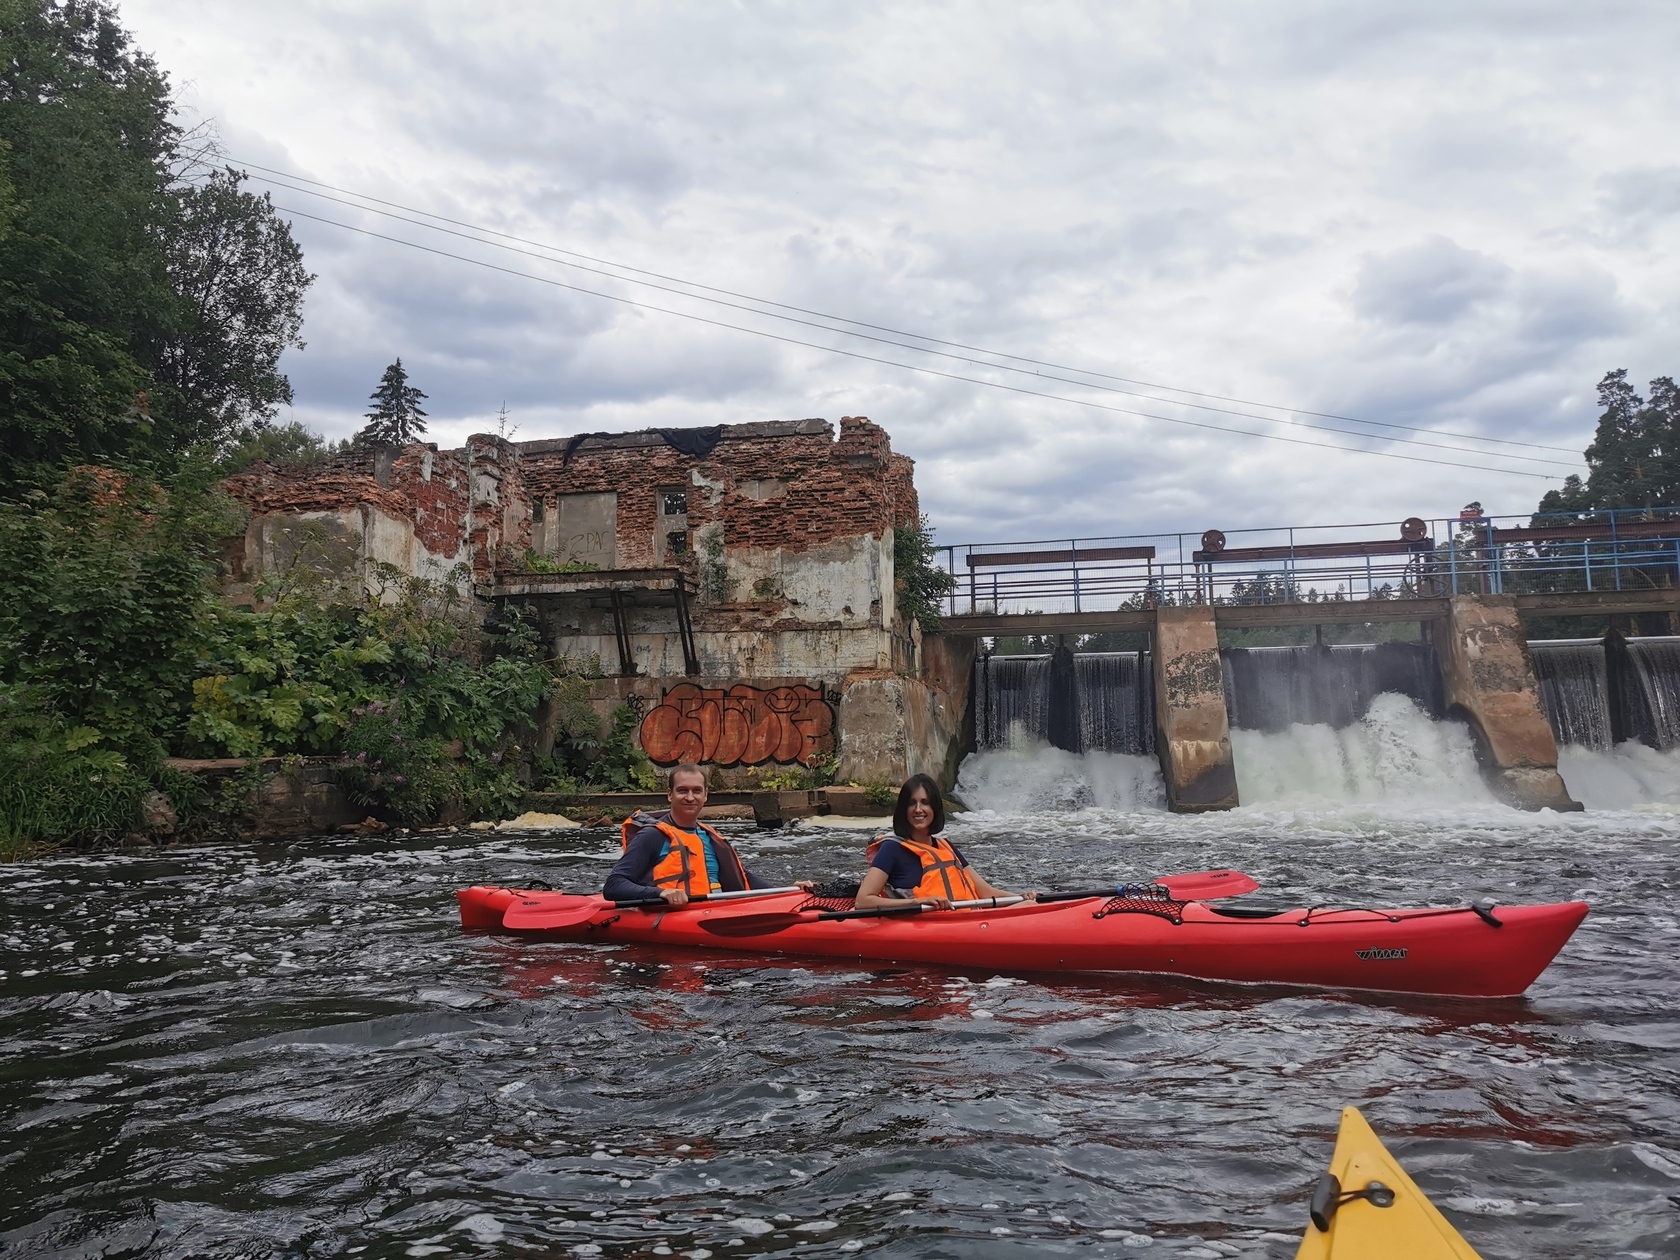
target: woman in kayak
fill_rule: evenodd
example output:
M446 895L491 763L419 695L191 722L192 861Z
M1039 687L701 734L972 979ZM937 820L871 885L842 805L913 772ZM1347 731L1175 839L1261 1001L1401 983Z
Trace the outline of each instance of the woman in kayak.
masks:
M870 865L858 889L854 904L861 909L902 905L907 898L943 910L953 902L1016 895L993 887L974 870L960 852L939 834L945 826L945 811L939 788L929 776L919 773L906 781L900 791L894 815L894 835L878 837L868 848ZM1036 891L1020 894L1027 901L1036 900Z

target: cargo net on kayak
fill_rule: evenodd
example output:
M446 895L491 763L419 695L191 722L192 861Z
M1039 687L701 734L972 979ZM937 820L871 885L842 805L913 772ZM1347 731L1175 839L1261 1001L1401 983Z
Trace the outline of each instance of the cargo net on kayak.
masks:
M859 881L833 880L817 885L813 890L808 900L800 905L799 910L840 911L849 911L855 908L855 900L859 887Z
M1099 920L1113 914L1136 913L1150 914L1166 919L1175 925L1182 924L1182 911L1186 902L1173 899L1169 890L1162 885L1126 885L1117 890L1117 895L1108 899L1102 907L1092 913L1093 919Z

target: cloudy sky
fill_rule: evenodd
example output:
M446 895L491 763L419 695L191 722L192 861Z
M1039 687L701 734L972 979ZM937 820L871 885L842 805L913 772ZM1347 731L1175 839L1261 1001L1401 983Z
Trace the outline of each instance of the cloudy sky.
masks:
M868 414L918 463L917 486L943 542L1002 540L1446 515L1468 500L1519 513L1581 462L1603 372L1625 366L1639 383L1680 367L1680 4L1595 0L1069 4L761 3L210 3L205 0L122 0L122 18L172 75L189 119L211 119L230 158L286 174L272 195L289 212L317 280L306 305L306 350L288 355L298 418L334 437L351 433L384 366L398 355L429 399L433 437L447 444L491 428L504 402L518 439L651 426Z

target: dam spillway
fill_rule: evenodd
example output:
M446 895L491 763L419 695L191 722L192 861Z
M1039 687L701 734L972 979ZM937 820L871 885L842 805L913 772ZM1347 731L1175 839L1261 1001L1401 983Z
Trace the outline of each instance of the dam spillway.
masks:
M1315 776L1351 800L1413 795L1425 780L1451 786L1453 799L1482 797L1476 785L1474 725L1448 703L1439 650L1427 640L1397 640L1374 644L1226 648L1219 652L1219 682L1244 802L1298 796ZM1050 654L977 657L974 668L974 748L979 752L1050 745L1073 754L1114 754L1151 759L1157 754L1158 725L1155 665L1151 651L1075 653L1059 667ZM1655 756L1680 747L1680 636L1612 638L1529 642L1539 705L1560 753L1577 775L1596 756L1637 762L1642 747ZM1061 781L1074 771L1071 762L1058 771L1057 799L1084 799ZM1644 783L1637 800L1657 799L1658 785ZM1153 799L1153 789L1129 791L1139 801ZM1153 775L1142 760L1131 773ZM1656 763L1638 772L1648 779ZM1059 668L1065 683L1053 687Z
M1151 755L1155 752L1154 691L1149 652L1140 651L1074 653L1072 677L1077 703L1078 747L1066 750ZM989 655L976 659L974 684L975 744L978 749L998 749L1023 740L1052 744L1052 657L1048 655Z

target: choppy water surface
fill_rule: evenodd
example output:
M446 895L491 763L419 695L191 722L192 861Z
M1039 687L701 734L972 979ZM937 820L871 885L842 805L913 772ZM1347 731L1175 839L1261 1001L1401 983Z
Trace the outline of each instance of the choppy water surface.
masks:
M457 885L546 877L562 887L597 886L617 842L599 831L517 839L456 835L72 857L0 870L0 1063L0 1253L19 1256L784 1255L854 1252L910 1256L1149 1253L1182 1257L1291 1256L1342 1105L1355 1102L1485 1257L1680 1255L1680 1019L1675 884L1680 818L1664 811L1530 817L1487 804L1388 811L1380 804L1305 811L1260 807L1200 819L1107 810L969 815L951 834L994 880L1047 886L1234 864L1266 885L1250 902L1448 903L1481 892L1509 901L1586 897L1596 911L1526 1000L1486 1003L1221 987L1156 979L1017 977L523 942L459 932L452 894ZM767 873L827 876L858 868L859 832L807 829L742 837L750 861Z

